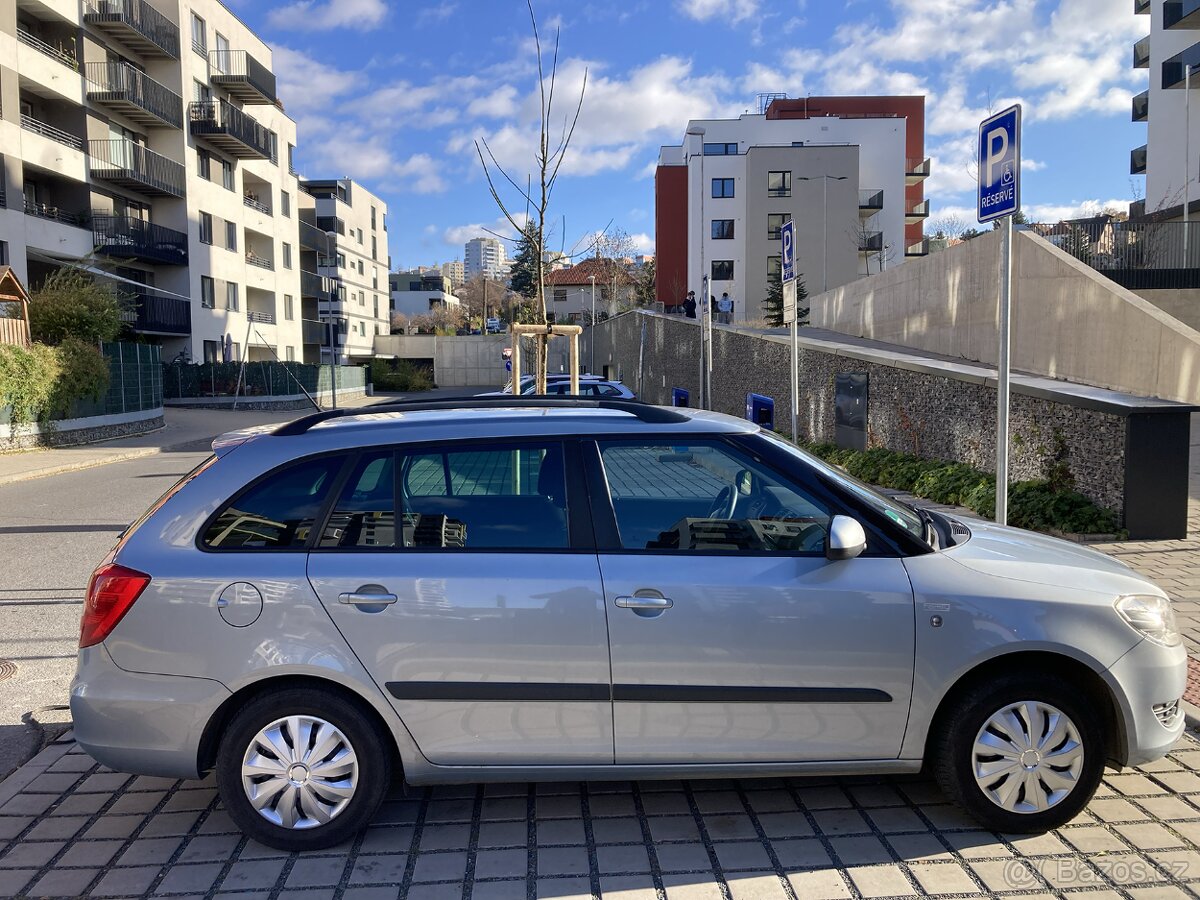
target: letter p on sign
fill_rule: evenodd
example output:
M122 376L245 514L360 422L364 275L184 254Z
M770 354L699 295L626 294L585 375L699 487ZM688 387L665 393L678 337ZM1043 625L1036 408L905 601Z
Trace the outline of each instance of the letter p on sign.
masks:
M986 140L986 158L984 184L993 185L999 180L996 171L1007 158L1010 143L1007 128L997 128L988 132Z

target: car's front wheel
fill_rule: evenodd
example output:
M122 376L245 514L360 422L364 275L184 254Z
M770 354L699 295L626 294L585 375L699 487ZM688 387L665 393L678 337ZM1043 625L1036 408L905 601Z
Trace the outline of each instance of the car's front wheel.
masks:
M226 728L219 747L216 767L219 792L232 819L247 835L271 847L292 851L321 849L338 844L366 826L379 807L391 780L391 751L375 722L357 706L332 692L313 688L293 688L259 696L235 715Z
M1086 695L1065 682L1025 675L1005 676L969 690L937 727L933 742L933 771L944 792L993 831L1016 833L1041 833L1071 821L1092 798L1101 780L1106 752L1101 714L1086 700Z

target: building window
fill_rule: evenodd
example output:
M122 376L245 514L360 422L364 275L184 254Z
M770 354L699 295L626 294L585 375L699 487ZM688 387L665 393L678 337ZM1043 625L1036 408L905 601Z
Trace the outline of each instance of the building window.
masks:
M725 240L734 238L734 219L717 219L711 221L711 238L714 240Z
M207 37L205 20L193 12L191 18L192 45L195 52L199 53L207 58L208 53L207 48Z
M201 103L211 102L212 96L208 85L198 80L194 80L193 85L193 98L196 102Z
M236 222L226 221L226 248L232 251L236 251L238 246L237 231L237 227Z
M365 271L363 260L359 260L357 264L357 268L359 276L365 276Z
M235 191L235 181L233 164L228 161L222 159L220 162L222 170L222 180L223 186L228 190Z
M377 260L378 256L377 238L374 236L372 236L372 258Z
M220 362L220 342L215 340L203 340L203 355L205 363L215 363Z
M568 293L567 288L563 287L554 287L553 298L554 302L566 302L568 298Z
M218 31L215 36L215 56L212 68L221 74L230 74L231 64L230 41Z
M781 276L781 256L777 255L767 257L767 274L768 278L777 278Z
M346 268L346 256L342 253L337 253L336 258L337 268Z
M734 178L714 178L712 181L712 198L731 198L735 197Z
M283 242L282 247L282 253L283 267L286 269L292 269L292 247L290 243Z
M358 293L358 302L360 306L365 306L365 292L360 290Z
M295 361L295 352L293 346L285 346L285 357L286 361L291 362Z
M347 294L346 289L344 285L339 285L337 288L337 298L339 303L345 304L347 299Z
M290 194L286 191L281 191L280 200L280 207L283 216L290 217L291 212L290 199Z
M287 152L288 156L288 164L289 172L294 174L296 171L294 158L295 154L295 146L289 143Z
M206 180L210 180L211 176L211 161L209 153L203 149L197 149L196 153L197 163L197 175Z
M772 171L768 173L768 183L767 188L769 197L790 197L791 193L792 172L788 171Z
M364 235L363 231L360 227L357 231L357 241L360 246L364 243Z
M781 237L781 231L783 224L791 220L792 217L790 213L774 213L768 215L768 239L773 240L779 240Z
M373 269L373 289L378 289L378 269Z
M371 205L370 210L370 224L373 231L377 229L377 212L375 207Z
M734 261L730 260L713 260L711 267L711 281L730 281L734 279Z
M284 297L284 317L286 321L292 321L294 318L294 303L293 296L285 294Z
M213 216L209 213L201 212L199 220L199 239L201 243L212 245L213 241Z
M239 284L227 281L226 286L226 309L230 311L238 311L240 306L239 295Z
M201 296L201 304L203 308L211 309L215 308L215 282L213 278L209 276L202 275L200 278Z
M9 265L9 245L7 241L0 241L0 265Z
M703 146L703 155L738 155L738 143L705 143Z

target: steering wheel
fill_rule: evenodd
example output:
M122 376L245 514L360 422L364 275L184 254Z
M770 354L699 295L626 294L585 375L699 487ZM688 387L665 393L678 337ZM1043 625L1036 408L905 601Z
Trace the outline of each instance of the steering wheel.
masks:
M729 520L733 519L736 509L738 493L737 488L733 485L728 485L722 489L713 502L706 517L710 519L718 519Z

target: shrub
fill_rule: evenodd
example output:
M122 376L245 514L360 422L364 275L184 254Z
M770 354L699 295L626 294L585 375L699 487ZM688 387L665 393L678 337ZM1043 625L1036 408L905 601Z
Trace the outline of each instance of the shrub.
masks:
M10 345L0 345L0 407L11 406L11 420L13 424L23 424L46 418L50 415L52 397L60 374L59 358L56 350L43 344L35 343L29 348Z
M994 518L996 484L994 475L974 469L964 464L927 459L879 448L862 451L848 450L828 444L802 444L807 451L842 468L858 479L881 487L904 491L937 503L965 507L986 518ZM1117 518L1113 512L1102 508L1072 489L1073 484L1060 453L1056 452L1046 470L1053 478L1012 483L1009 494L1009 524L1026 529L1078 534L1107 534L1119 532Z
M50 345L57 345L72 337L88 343L116 340L123 326L122 314L131 304L110 286L97 282L84 272L74 268L64 267L52 273L30 297L29 310L31 335L33 339Z
M407 360L394 361L375 358L371 364L371 378L376 390L410 392L430 390L434 386L432 378L427 369L418 366Z
M97 348L76 338L68 337L55 349L60 371L49 400L48 412L52 414L67 414L76 400L87 398L98 401L107 391L110 383L110 368L108 360Z

